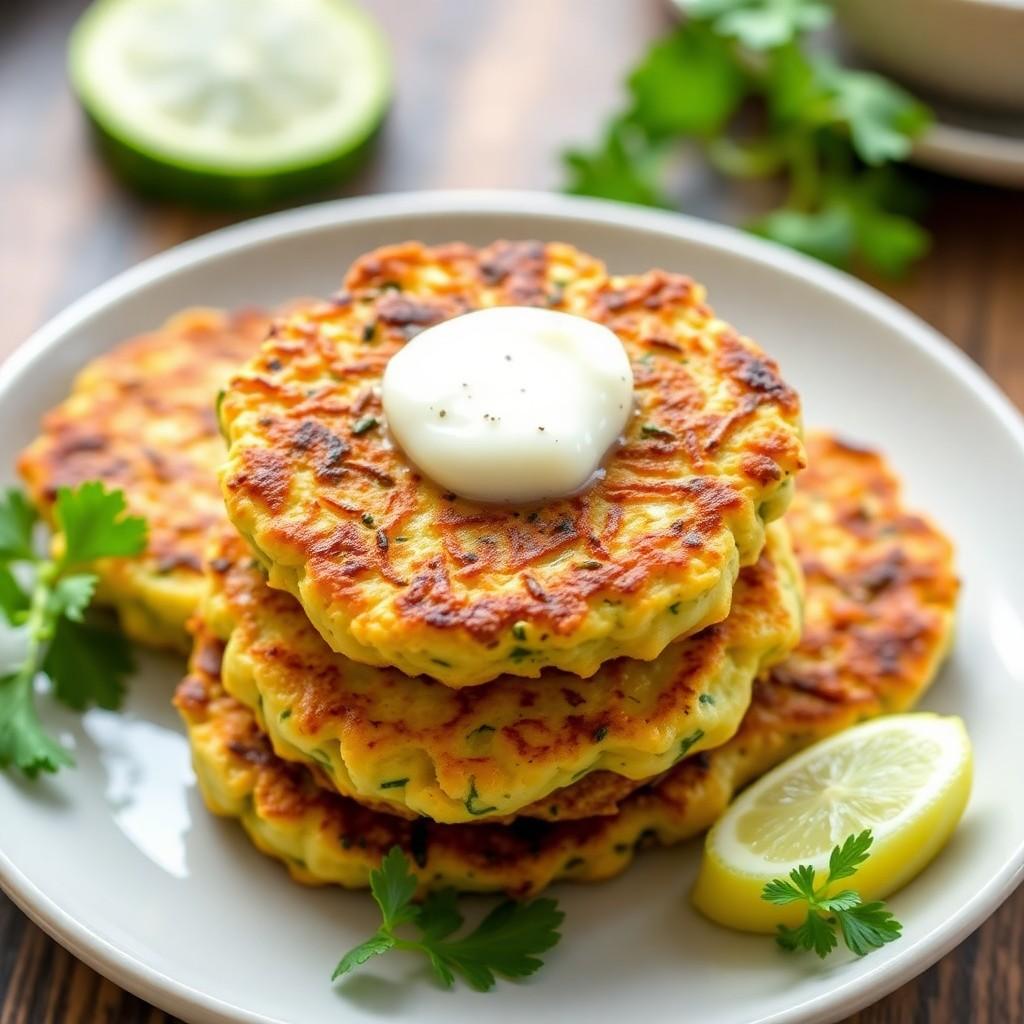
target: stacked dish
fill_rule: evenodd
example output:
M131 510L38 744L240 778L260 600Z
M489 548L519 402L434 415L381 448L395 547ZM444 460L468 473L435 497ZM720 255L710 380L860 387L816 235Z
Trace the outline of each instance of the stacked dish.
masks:
M189 731L197 774L210 809L239 819L259 848L283 860L297 880L361 886L392 844L407 850L422 885L531 894L558 878L595 881L623 870L639 845L678 842L708 827L744 783L818 738L873 715L910 706L930 682L946 649L957 591L949 543L929 522L902 509L897 482L880 457L829 436L801 437L799 400L768 355L714 315L695 281L662 271L621 278L566 244L500 243L488 247L396 245L357 260L333 299L301 302L276 317L192 311L88 368L22 459L22 472L39 506L49 508L58 485L97 478L114 482L150 521L151 547L143 559L101 566L106 596L138 639L177 647L191 612L192 665L175 698ZM622 344L632 366L634 408L621 437L585 491L528 504L488 504L458 496L417 469L390 432L379 389L389 361L422 331L476 309L507 306L555 309L606 326Z

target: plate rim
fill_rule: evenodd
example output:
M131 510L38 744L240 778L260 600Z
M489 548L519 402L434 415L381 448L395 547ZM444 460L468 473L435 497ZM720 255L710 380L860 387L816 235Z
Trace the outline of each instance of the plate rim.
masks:
M954 344L910 311L851 275L733 228L668 211L653 210L609 201L534 191L477 189L400 192L333 200L254 218L184 242L132 266L80 297L41 326L0 364L0 397L43 355L60 345L64 337L138 289L192 267L289 236L359 222L388 221L414 215L505 215L519 213L559 220L589 221L610 227L660 233L796 277L845 304L854 306L891 327L925 356L938 363L988 407L1024 457L1024 419L1002 390ZM278 1019L228 1003L179 981L93 933L88 924L73 917L35 886L0 848L0 887L31 920L93 969L142 998L182 1018L230 1024L286 1024ZM833 1021L874 1003L931 966L987 919L1024 880L1024 837L1005 865L939 928L905 947L871 971L760 1020L758 1024L806 1024Z
M987 183L1011 189L1024 187L1024 136L1016 138L964 125L939 118L914 145L910 160L918 166L961 179Z

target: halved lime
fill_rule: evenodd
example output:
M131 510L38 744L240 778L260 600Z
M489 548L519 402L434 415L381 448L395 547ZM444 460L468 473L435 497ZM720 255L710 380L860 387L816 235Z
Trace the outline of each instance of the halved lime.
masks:
M72 83L112 162L127 178L151 193L211 203L257 205L335 181L354 167L383 118L392 88L387 46L372 19L348 0L96 0L77 23L70 41L69 68Z

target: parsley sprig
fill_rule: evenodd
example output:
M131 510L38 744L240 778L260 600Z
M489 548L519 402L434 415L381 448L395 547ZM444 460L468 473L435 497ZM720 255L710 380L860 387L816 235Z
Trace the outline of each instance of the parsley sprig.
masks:
M708 162L728 179L779 177L786 185L783 203L748 226L755 232L837 265L860 264L885 274L898 275L926 251L928 236L912 217L918 199L891 165L906 158L914 141L928 125L931 114L909 94L878 74L841 67L808 44L807 35L832 19L831 5L814 0L681 0L688 19L652 45L628 77L628 104L609 122L602 140L593 148L567 152L567 191L656 206L672 207L671 169L685 142L698 147Z
M59 552L51 557L39 556L35 544L37 512L21 491L11 488L0 494L0 608L14 637L8 637L19 650L13 664L4 666L0 675L0 768L16 767L30 777L74 764L70 753L45 732L35 707L35 684L40 672L49 678L55 698L79 711L94 703L105 708L117 708L123 695L123 679L133 668L127 640L86 620L85 614L94 594L98 577L88 569L96 559L136 555L146 544L146 523L140 518L126 515L125 499L120 491L108 491L96 481L59 489L53 514L62 539Z
M859 893L851 889L832 892L835 883L852 876L868 858L873 839L871 831L866 830L857 835L851 835L831 852L828 874L822 885L815 887L815 869L809 865L800 865L790 872L788 879L774 879L763 888L762 899L780 906L803 902L807 905L807 917L797 929L779 925L776 938L779 945L788 951L813 950L822 960L838 946L837 927L848 949L860 957L900 937L902 926L880 901L864 902Z
M331 977L334 981L371 959L392 950L405 950L426 956L440 984L450 989L457 975L476 991L490 991L498 975L511 979L531 975L543 965L538 955L553 947L560 938L558 928L564 918L554 900L545 898L522 903L507 899L492 910L475 929L460 938L450 937L463 925L463 917L456 906L457 894L452 888L432 893L419 905L412 902L418 883L402 850L395 845L382 860L381 867L370 872L371 892L381 911L382 923L376 934L344 955ZM420 930L418 938L402 938L396 930L406 924Z

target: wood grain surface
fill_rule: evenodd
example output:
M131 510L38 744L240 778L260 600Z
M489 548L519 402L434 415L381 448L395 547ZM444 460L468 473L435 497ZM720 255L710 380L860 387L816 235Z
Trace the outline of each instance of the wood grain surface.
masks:
M646 42L668 24L665 6L655 0L369 0L393 43L398 82L398 96L372 163L339 194L461 186L557 188L560 182L559 151L568 144L591 139L618 97L620 78ZM63 71L65 39L83 0L0 0L0 357L61 307L114 273L166 247L229 222L230 217L147 203L122 190L95 157ZM921 184L933 198L928 220L934 235L934 251L909 279L885 289L952 339L996 379L1020 408L1024 406L1024 195L921 175ZM855 1018L856 1024L1024 1024L1024 895L1021 889L993 918L931 970ZM167 1017L96 975L40 932L0 894L0 1024L105 1024L168 1021ZM756 196L724 192L695 173L681 196L688 212L740 220Z

